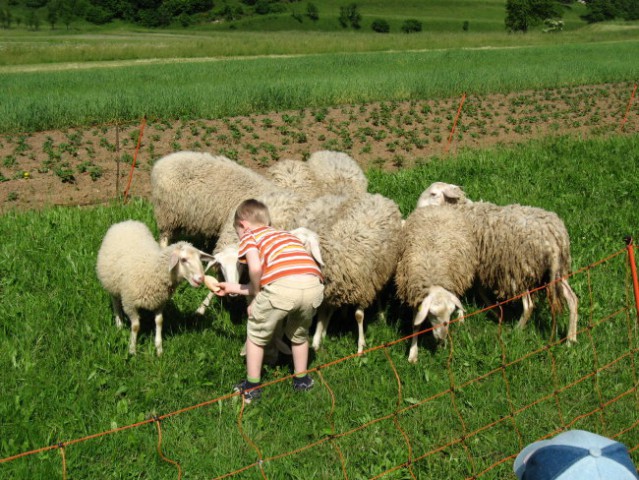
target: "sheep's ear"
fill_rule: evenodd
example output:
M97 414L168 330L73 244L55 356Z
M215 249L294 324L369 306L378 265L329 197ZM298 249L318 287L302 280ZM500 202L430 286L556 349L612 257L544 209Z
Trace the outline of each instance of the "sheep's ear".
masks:
M460 323L464 323L464 318L463 318L466 312L465 311L459 299L455 296L453 296L453 301L458 310L457 317Z
M311 254L319 265L323 267L324 265L320 249L319 242L316 237L310 237L309 240L309 245L311 252Z
M462 189L456 185L449 184L442 192L446 199L451 201L451 203L456 202L463 197Z
M422 302L419 306L413 322L414 326L421 325L428 315L431 306L432 298L429 294Z
M215 261L215 257L212 255L206 252L199 250L198 251L198 252L202 261L207 261L209 262L207 266L208 269Z
M180 256L179 251L180 250L176 249L171 253L171 255L169 259L169 272L173 270L178 263L179 261Z

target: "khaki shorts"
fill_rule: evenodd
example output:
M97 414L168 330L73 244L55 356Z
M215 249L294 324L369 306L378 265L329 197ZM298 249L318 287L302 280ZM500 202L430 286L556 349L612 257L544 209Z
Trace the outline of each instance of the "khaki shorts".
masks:
M314 314L323 300L324 287L319 278L313 275L294 275L277 280L263 287L254 300L252 308L252 315L248 318L247 336L255 345L266 346L272 338L275 331L283 325L285 335L295 344L305 343L309 337L309 331Z

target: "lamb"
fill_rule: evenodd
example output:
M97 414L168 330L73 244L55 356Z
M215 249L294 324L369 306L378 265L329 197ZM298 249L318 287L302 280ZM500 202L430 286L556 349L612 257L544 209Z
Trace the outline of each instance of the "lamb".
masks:
M463 213L472 224L475 240L480 247L478 253L480 261L476 279L480 287L491 290L497 299L506 299L522 295L523 311L517 326L523 327L531 316L534 305L529 291L547 282L552 284L548 290L551 306L558 311L566 303L569 309L569 327L567 337L569 344L576 341L578 314L578 300L566 278L569 273L571 261L569 235L562 220L554 213L539 208L515 204L500 206L486 202L471 202L460 188L454 185L436 182L423 192L417 205L440 205L454 203L459 211Z
M318 321L312 344L315 350L319 349L334 310L351 305L356 307L355 318L358 325L358 353L362 352L366 344L363 325L365 308L371 305L382 289L393 276L397 261L402 221L401 213L395 202L381 195L366 193L355 197L328 195L317 198L302 209L296 218L295 223L297 227L304 227L318 233L321 255L324 265L322 269L325 280L324 300L318 311Z
M225 157L190 151L181 151L167 155L156 162L151 170L151 200L153 204L155 217L160 233L160 246L166 246L174 239L177 233L194 236L201 235L207 240L217 237L224 223L240 202L248 197L279 190L275 184L258 173L240 165Z
M418 340L417 333L423 321L429 317L434 328L433 334L437 340L443 341L446 337L451 317L456 310L459 319L463 319L464 310L459 299L472 286L478 266L478 247L473 238L471 225L460 211L450 206L427 206L415 209L405 221L400 242L398 263L394 279L397 289L398 298L404 303L412 307L415 313L413 323L414 334L409 352L409 362L416 363L418 358Z
M108 230L99 249L97 257L96 273L102 285L111 297L117 327L122 328L124 315L129 317L131 324L129 354L136 354L137 337L140 326L140 309L153 311L155 318L155 346L158 357L163 351L162 342L163 308L172 295L175 288L182 280L187 280L192 287L199 287L205 281L202 260L213 260L212 256L200 251L187 242L178 242L163 248L156 241L148 227L139 221L129 220L112 225Z
M266 176L277 185L287 190L304 194L307 198L315 198L321 195L333 194L338 195L358 195L366 192L368 187L368 181L360 166L351 157L344 153L332 151L320 151L312 153L307 162L291 160L281 160L268 169Z

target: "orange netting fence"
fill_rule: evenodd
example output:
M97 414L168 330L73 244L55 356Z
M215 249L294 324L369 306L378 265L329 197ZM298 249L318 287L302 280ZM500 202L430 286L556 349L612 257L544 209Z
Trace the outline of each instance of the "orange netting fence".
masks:
M296 438L285 451L274 451L267 434L254 427L255 417L242 401L239 408L223 401L239 396L233 393L129 425L17 454L0 460L0 477L4 465L25 458L59 462L61 477L67 479L68 453L78 445L152 425L155 431L140 429L146 438L153 436L159 458L174 470L174 478L181 479L185 473L179 449L168 455L164 452L164 422L213 405L237 417L233 431L219 433L224 442L239 434L244 454L238 457L252 459L224 472L210 471L206 478L283 478L275 467L281 462L301 465L308 456L320 455L326 460L328 470L316 478L431 478L435 477L477 479L512 478L512 463L520 449L532 441L550 437L566 429L581 428L592 430L625 443L636 460L639 449L638 336L639 316L639 292L634 245L629 238L628 247L571 274L570 281L581 285L580 305L579 352L566 346L565 339L553 333L561 330L556 313L549 310L553 321L551 333L539 344L523 354L513 355L506 330L513 332L510 324L504 322L504 310L515 298L465 316L465 324L452 328L446 345L447 361L437 378L445 387L425 397L416 397L415 382L430 381L423 376L428 366L417 368L406 361L406 341L417 335L426 337L428 330L311 368L317 380L317 387L326 398L325 409L316 413L326 427L322 433L313 437L286 430L278 433ZM342 367L364 359L384 366L387 376L372 380L384 386L389 395L370 399L370 409L365 412L349 412L349 399L355 395L366 395L366 381ZM498 312L498 332L491 358L473 354L473 335L468 333L473 317L489 310ZM624 294L606 299L610 287L601 280L601 271L614 268L623 284ZM265 395L277 384L291 379L283 377L262 385ZM560 368L577 355L586 356L576 367ZM353 469L358 458L373 466L365 471ZM73 462L91 462L92 458L76 455ZM59 451L59 459L42 455L50 451ZM213 445L201 455L216 455ZM391 456L383 454L392 449L401 453ZM604 344L601 340L606 332L612 332ZM420 362L428 364L427 353ZM483 409L485 403L497 408ZM171 432L179 436L178 427ZM439 429L431 428L437 422Z

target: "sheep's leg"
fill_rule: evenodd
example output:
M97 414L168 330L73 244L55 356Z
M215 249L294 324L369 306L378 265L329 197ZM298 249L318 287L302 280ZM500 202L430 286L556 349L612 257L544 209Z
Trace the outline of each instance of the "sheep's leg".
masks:
M410 347L408 361L411 363L417 363L418 359L418 335L417 335L420 330L420 325L415 325L415 321L413 318L413 335L411 341L411 345ZM415 317L417 316L417 312L415 312Z
M161 248L166 248L169 244L169 234L165 232L161 232L159 239L159 244Z
M205 299L202 302L196 311L197 314L202 315L206 312L206 310L209 306L214 294L213 292L209 292Z
M322 304L319 308L317 314L318 317L316 329L313 339L312 346L315 351L319 350L322 341L326 335L326 332L332 315L334 311L333 307L329 307Z
M131 309L130 311L126 311L131 323L131 330L129 346L129 352L132 356L136 354L136 348L137 338L140 327L140 317L136 309Z
M364 312L362 308L358 307L355 313L355 318L358 325L358 353L361 353L366 346L366 343L364 331Z
M121 299L116 296L111 296L112 306L115 318L115 323L117 328L121 329L123 325L123 320L125 316L122 306Z
M155 323L156 327L155 338L155 344L157 356L159 356L163 353L162 340L163 315L161 310L156 312L155 313Z
M567 337L567 343L575 343L577 339L578 305L578 298L568 283L566 279L562 279L560 285L565 299L568 305L569 311L569 325Z
M523 312L517 325L518 328L523 328L531 317L534 306L534 303L531 296L530 292L526 292L522 297Z

